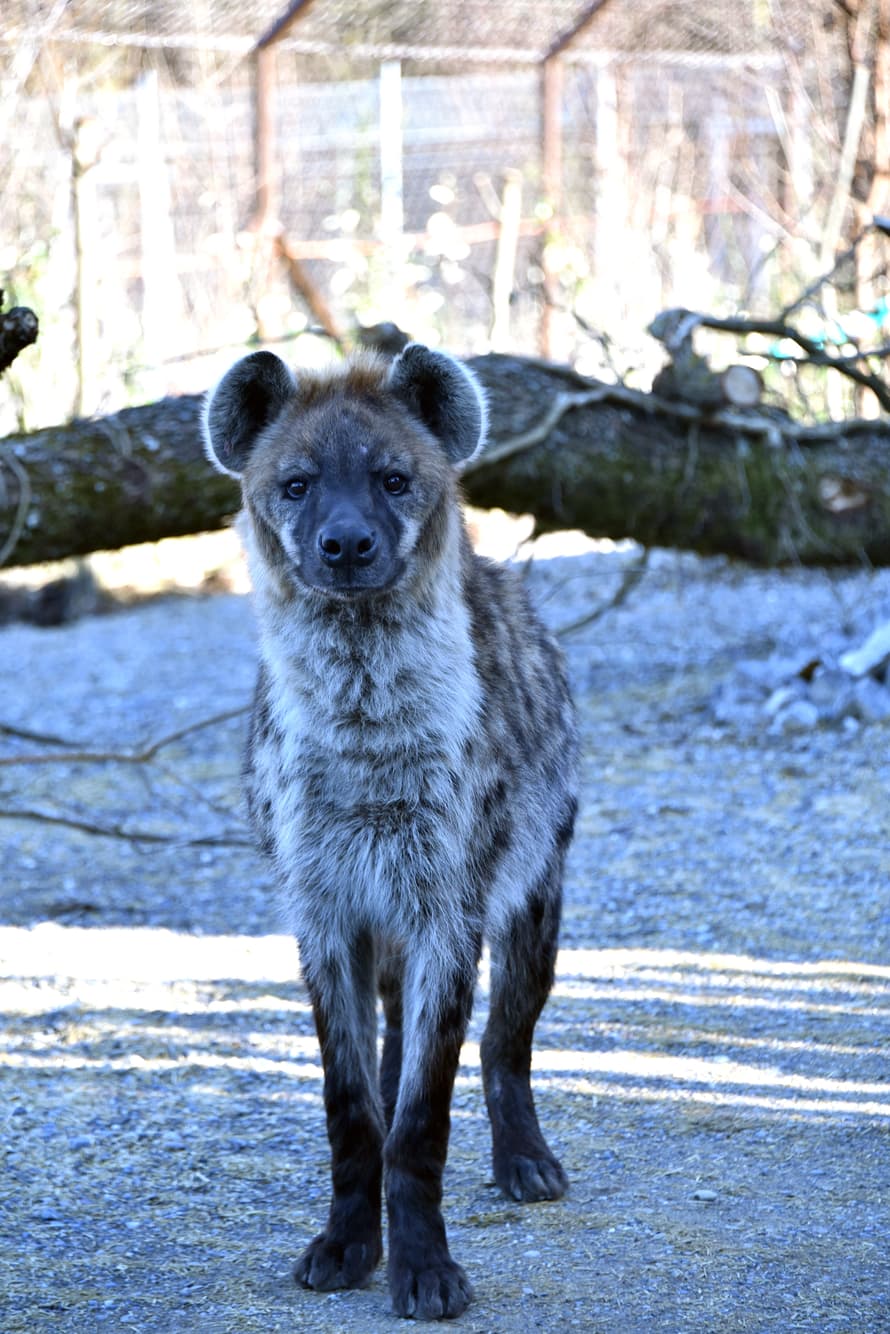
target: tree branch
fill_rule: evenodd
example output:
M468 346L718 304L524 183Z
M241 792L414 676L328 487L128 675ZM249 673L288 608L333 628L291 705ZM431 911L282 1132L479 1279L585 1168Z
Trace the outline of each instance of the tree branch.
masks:
M648 567L652 548L645 547L637 560L631 563L624 573L621 583L612 598L596 607L590 612L556 629L554 633L559 637L564 637L596 622L609 612L616 609L622 605L641 581Z
M177 837L144 830L131 830L119 825L102 825L53 812L25 808L15 809L0 809L0 819L23 819L35 822L61 826L92 835L124 840L135 843L146 843L177 847L200 846L229 846L250 848L255 845L249 837L240 838L214 835L191 837Z
M123 752L79 750L63 738L34 732L0 723L0 732L29 741L48 742L72 747L64 751L0 757L0 767L10 767L28 765L101 763L148 764L166 747L196 732L246 714L250 706L241 706L208 717L165 734L138 750ZM24 819L36 822L58 825L92 835L121 839L136 843L165 844L175 846L254 846L247 833L243 838L213 835L182 837L158 834L152 831L132 830L118 824L102 824L57 812L24 808L2 808L0 812L0 819ZM231 818L231 813L217 808L196 792L216 813Z
M794 342L806 355L808 364L832 369L851 380L871 390L885 411L890 412L890 389L880 377L861 369L848 358L835 357L825 351L823 347L782 319L762 319L738 316L722 317L690 312L695 318L695 324L708 328L742 335L756 333ZM860 356L869 355L861 352Z
M246 705L208 717L164 735L138 751L127 752L78 750L72 749L61 752L0 757L0 767L23 765L62 763L74 764L89 763L121 763L142 764L150 761L165 747L195 732L246 714L250 707ZM27 734L0 723L0 730L29 739L45 739L36 734ZM57 738L49 738L58 744L75 745Z

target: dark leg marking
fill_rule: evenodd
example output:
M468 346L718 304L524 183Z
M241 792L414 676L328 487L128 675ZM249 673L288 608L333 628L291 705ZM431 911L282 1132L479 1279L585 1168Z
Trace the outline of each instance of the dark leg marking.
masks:
M564 1195L569 1182L560 1163L548 1147L540 1131L530 1085L531 1048L535 1025L553 984L561 903L561 866L557 863L524 908L516 913L502 939L492 945L490 1013L481 1046L483 1081L492 1130L494 1176L498 1185L507 1196L520 1201L554 1200Z
M384 1150L389 1238L388 1274L394 1314L426 1320L452 1318L461 1314L473 1298L472 1287L464 1271L450 1256L441 1210L442 1182L450 1128L450 1100L462 1042L471 1006L475 977L469 972L453 980L439 997L426 995L418 1013L406 1018L405 1052L407 1064L393 1122ZM409 988L423 990L423 982L408 980Z
M294 1266L294 1277L300 1285L322 1291L361 1286L366 1282L382 1256L381 1203L383 1120L374 1077L376 1026L373 945L367 937L355 942L351 958L330 963L313 971L306 969L324 1067L324 1094L332 1162L332 1200L326 1229L309 1244Z

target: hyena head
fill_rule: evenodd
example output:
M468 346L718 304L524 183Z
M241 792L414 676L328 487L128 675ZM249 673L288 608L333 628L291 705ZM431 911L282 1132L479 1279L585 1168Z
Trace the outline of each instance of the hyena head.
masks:
M293 590L346 600L378 595L430 567L445 544L454 504L454 466L472 455L483 440L485 421L484 399L472 374L449 356L411 343L392 364L365 354L326 374L293 374L278 357L265 351L249 355L234 365L207 398L204 435L213 465L240 478L255 551L281 584Z

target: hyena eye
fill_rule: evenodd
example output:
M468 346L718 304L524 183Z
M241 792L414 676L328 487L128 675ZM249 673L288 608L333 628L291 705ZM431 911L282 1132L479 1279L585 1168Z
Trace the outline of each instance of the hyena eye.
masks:
M285 484L284 491L286 497L290 499L298 499L303 497L306 493L308 485L306 478L298 477L290 480Z
M390 495L399 495L404 493L408 488L408 478L402 474L397 472L393 472L385 476L383 483L384 488Z

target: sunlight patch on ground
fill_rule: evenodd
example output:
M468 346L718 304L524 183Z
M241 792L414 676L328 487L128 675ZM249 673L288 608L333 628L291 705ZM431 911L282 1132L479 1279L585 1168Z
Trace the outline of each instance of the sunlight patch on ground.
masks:
M616 975L623 969L633 969L635 974L642 967L694 968L729 972L767 974L773 976L804 977L822 975L850 976L856 979L875 978L890 982L890 966L870 964L846 960L825 959L813 961L771 960L744 955L645 948L582 949L561 949L560 956L562 970L578 975L603 976L606 968Z
M814 1067L814 1059L838 1056L832 1041L808 1042L809 1025L796 1042L781 1027L791 1015L890 1016L890 968L846 960L784 961L737 955L650 949L564 949L559 956L553 1011L545 1013L544 1044L535 1050L533 1069L546 1086L585 1097L714 1105L794 1116L890 1118L890 1095L885 1081L840 1077ZM320 1063L308 1005L299 983L297 948L290 936L194 936L156 928L84 928L44 922L32 928L0 927L0 1008L9 1017L0 1052L0 1065L21 1070L79 1069L164 1073L188 1068L209 1077L223 1069L302 1083L320 1080ZM720 1015L725 1008L774 1014L768 1029L745 1033L745 1019L735 1020L739 1036L727 1036ZM458 1086L478 1082L479 1047L472 1041L464 1045ZM588 1025L588 1037L561 1048L552 1045L561 1020ZM217 1015L257 1015L248 1025L213 1024ZM696 1029L683 1027L683 1007L696 1007ZM786 1068L789 1051L807 1058L805 1069ZM488 959L481 970L481 990L487 989ZM853 1055L876 1055L873 1048L851 1048ZM565 1007L583 1001L577 1020ZM296 1033L283 1017L292 1016L303 1028ZM671 1051L653 1050L667 1041Z
M134 983L189 981L196 982L235 979L241 982L294 982L298 975L298 961L294 939L287 935L253 936L204 936L183 934L163 928L127 927L83 928L43 922L32 928L0 927L0 976Z
M296 945L290 936L189 935L164 928L78 927L43 921L31 928L0 926L0 976L7 978L62 978L71 980L139 982L208 981L231 978L244 982L294 982L298 973ZM741 993L764 987L780 998L784 992L825 994L841 991L845 996L890 1001L890 967L845 960L790 961L765 959L742 955L651 949L564 949L560 950L555 996L584 999L615 995L615 983L647 984L657 989L635 992L641 999L663 994L656 988L695 983L695 999L719 1004L726 992L734 1005L742 1002ZM483 987L487 986L487 959L479 973ZM679 1000L674 991L662 993Z

